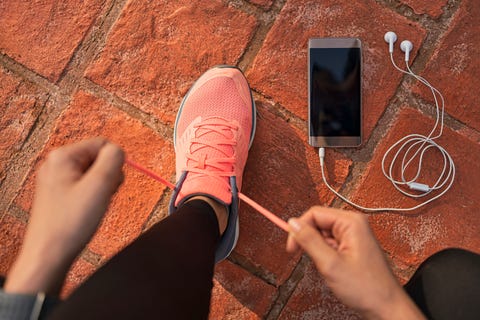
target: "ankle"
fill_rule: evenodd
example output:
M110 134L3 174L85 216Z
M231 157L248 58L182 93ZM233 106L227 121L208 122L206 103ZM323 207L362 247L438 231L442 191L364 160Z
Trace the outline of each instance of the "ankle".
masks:
M185 201L188 202L194 200L201 200L207 202L213 209L216 215L219 227L219 232L221 236L224 232L227 226L228 222L228 214L227 207L223 204L213 199L206 196L195 196Z

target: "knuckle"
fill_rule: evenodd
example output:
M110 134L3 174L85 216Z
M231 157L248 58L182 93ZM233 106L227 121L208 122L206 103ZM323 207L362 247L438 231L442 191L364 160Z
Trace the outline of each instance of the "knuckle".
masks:
M61 149L56 149L52 151L47 155L46 160L46 164L48 165L52 164L53 165L57 165L64 162L65 160L65 152L60 148Z
M123 149L119 146L115 144L111 143L110 142L107 146L108 151L107 152L107 156L108 160L113 162L115 163L122 164L124 161L125 155Z

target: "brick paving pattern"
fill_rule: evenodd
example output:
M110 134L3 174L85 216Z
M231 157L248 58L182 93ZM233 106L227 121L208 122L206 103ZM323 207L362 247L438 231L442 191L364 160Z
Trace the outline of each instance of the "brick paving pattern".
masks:
M0 5L0 275L7 272L20 248L28 219L36 170L48 151L63 144L92 136L104 136L121 145L133 159L173 181L174 177L173 122L182 98L195 79L211 66L218 64L234 64L244 70L253 89L258 111L257 131L246 168L243 192L284 219L299 215L314 204L348 207L333 196L322 182L316 151L307 144L307 42L309 37L361 37L363 44L364 142L360 148L327 150L326 166L332 186L362 204L369 206L411 206L415 201L396 194L381 173L381 159L387 147L398 138L414 132L427 134L435 120L434 104L429 91L392 68L383 36L386 31L395 31L401 40L407 38L415 44L411 56L412 68L443 92L446 99L445 131L439 143L450 152L456 163L457 179L447 195L412 214L370 214L369 219L398 279L404 283L426 256L446 247L461 247L480 253L480 216L476 210L480 205L480 119L478 89L480 28L477 22L480 9L476 0L360 0L265 0L203 1L75 0L34 2L5 0ZM216 266L210 319L358 319L357 315L333 296L306 256L287 254L284 249L286 234L246 205L240 205L241 232L238 245L230 258ZM62 295L66 296L108 259L154 223L164 218L171 193L165 187L126 167L126 177L97 233L70 270ZM439 169L427 163L425 180L431 178ZM394 59L403 67L403 57L397 41ZM433 164L441 160L434 151L427 154Z

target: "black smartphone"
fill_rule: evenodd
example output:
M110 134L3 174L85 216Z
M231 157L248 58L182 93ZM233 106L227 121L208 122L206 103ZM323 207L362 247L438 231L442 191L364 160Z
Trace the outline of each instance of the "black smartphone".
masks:
M348 147L359 146L362 141L362 107L361 86L362 58L361 41L357 38L310 38L308 46L308 118L309 144L315 147Z

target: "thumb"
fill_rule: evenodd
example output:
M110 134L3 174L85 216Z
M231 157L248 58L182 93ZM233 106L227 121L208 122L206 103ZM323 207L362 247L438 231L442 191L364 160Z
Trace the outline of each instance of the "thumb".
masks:
M328 271L329 267L338 257L337 252L329 245L327 243L318 230L312 226L298 219L292 218L288 221L290 228L290 234L300 247L311 257L320 273L324 274Z

